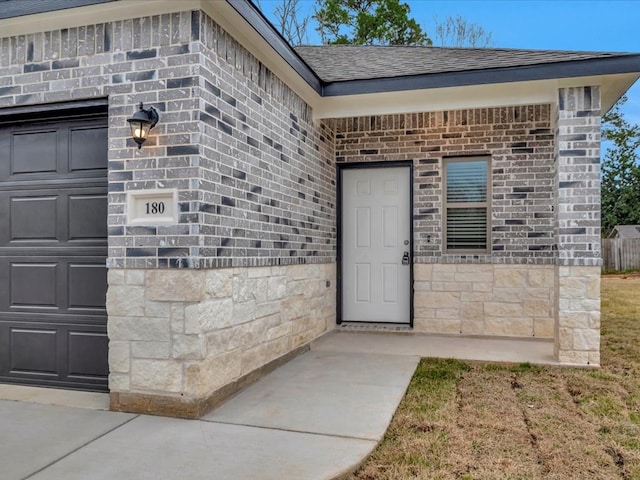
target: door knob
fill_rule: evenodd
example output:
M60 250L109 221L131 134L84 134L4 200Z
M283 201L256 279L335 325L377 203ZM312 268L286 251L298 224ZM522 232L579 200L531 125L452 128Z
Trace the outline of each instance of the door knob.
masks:
M402 260L402 264L405 265L409 265L410 262L409 253L410 252L406 251L403 254Z

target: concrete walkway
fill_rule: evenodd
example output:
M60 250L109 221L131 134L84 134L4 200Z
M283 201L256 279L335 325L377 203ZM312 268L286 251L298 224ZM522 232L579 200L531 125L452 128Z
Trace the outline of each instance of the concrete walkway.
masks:
M17 400L0 400L0 477L4 480L147 480L203 479L210 480L315 480L331 479L353 469L373 450L383 435L407 387L420 356L465 356L500 354L507 361L530 361L549 364L549 345L544 342L488 343L484 340L408 335L336 332L312 344L312 349L258 381L200 420L185 420L110 412L81 407L84 398L88 407L106 408L106 395L6 386L0 386L0 398ZM471 358L499 360L503 358Z

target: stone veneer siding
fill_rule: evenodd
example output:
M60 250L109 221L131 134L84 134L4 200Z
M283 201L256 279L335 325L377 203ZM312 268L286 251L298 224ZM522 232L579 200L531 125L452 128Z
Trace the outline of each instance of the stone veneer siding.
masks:
M202 11L187 11L0 39L0 108L107 97L109 119L108 302L112 407L118 409L192 416L202 412L222 386L237 382L330 329L335 323L335 262L336 258L334 133L331 122L313 122L308 105ZM126 191L177 188L179 213L178 225L126 225ZM135 148L126 119L132 115L140 101L160 111L160 121L141 150ZM210 286L219 282L222 292Z
M335 263L287 266L210 269L143 269L111 270L109 274L108 308L109 312L108 330L110 339L109 354L112 408L118 410L158 413L175 416L196 417L204 413L223 397L215 396L222 388L241 382L263 366L300 348L335 325Z
M549 338L554 336L555 317L554 313L556 289L555 266L549 265L473 264L460 263L456 264L414 264L414 329L420 332L474 335L501 335Z

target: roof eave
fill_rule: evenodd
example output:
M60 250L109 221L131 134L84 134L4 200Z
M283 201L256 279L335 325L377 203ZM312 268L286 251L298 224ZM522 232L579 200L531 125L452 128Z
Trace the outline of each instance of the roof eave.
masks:
M317 75L304 61L259 10L250 0L226 0L237 13L260 35L271 48L313 88L318 94L322 95L323 84Z
M452 110L486 108L523 105L554 104L558 102L558 88L590 86L600 87L601 101L597 107L602 114L608 111L618 98L640 77L640 73L628 73L556 79L488 83L436 88L420 88L413 90L397 90L386 92L333 96L325 96L314 110L314 119L331 118Z
M394 92L411 90L491 84L597 76L627 73L640 73L640 54L626 54L621 56L544 64L490 69L396 77L328 82L324 83L322 93L324 97Z
M23 1L4 2L0 11L0 19L14 18L23 16L69 9L94 5L104 3L108 3L116 0L55 0Z

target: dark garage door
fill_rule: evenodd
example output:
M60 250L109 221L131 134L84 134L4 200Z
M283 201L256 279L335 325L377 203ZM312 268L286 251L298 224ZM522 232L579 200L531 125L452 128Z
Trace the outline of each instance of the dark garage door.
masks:
M89 115L70 119L0 123L0 382L97 390L106 390L108 372L105 299L106 289L107 217L107 124L105 115Z

